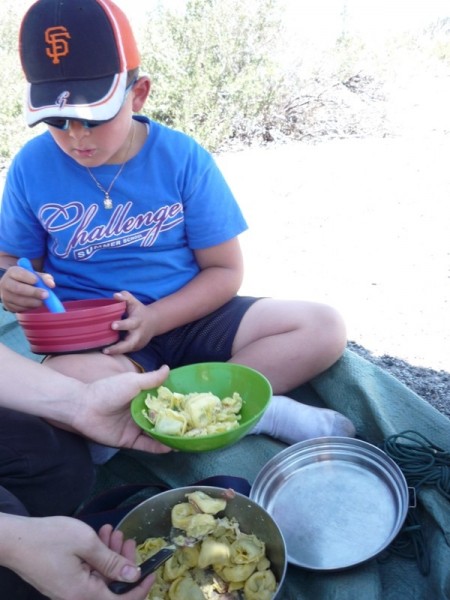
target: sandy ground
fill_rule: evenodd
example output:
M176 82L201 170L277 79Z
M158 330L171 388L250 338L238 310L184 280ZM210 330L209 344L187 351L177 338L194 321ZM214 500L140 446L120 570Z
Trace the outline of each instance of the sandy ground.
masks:
M400 358L414 365L450 372L450 237L449 232L450 198L450 134L424 137L380 138L336 140L313 145L299 142L273 147L255 148L218 155L217 160L243 208L250 227L241 239L246 259L246 277L241 292L287 298L309 299L329 303L338 308L346 318L349 339L362 345L376 355L386 354Z

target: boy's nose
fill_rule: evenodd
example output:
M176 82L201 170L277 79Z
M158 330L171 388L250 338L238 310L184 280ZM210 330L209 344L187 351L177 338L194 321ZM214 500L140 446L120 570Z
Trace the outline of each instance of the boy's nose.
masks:
M84 125L80 122L75 120L70 120L69 123L68 127L68 131L70 136L76 139L79 139L85 136L90 134L89 129L83 126Z

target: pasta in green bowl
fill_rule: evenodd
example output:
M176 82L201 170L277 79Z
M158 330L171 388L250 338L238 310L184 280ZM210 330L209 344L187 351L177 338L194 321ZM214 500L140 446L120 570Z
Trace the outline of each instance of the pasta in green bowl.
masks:
M230 363L211 362L194 364L173 369L162 386L151 390L144 390L134 398L131 404L131 413L134 420L147 434L169 447L185 452L200 452L218 449L235 443L253 428L265 412L272 395L272 389L268 380L259 372L246 366Z

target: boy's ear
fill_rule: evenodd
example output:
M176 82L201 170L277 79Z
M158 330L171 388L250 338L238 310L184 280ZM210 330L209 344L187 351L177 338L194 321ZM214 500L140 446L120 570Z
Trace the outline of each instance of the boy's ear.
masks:
M150 93L151 87L151 83L150 79L147 75L143 75L136 81L132 89L133 96L132 105L132 110L136 113L140 112L144 105Z

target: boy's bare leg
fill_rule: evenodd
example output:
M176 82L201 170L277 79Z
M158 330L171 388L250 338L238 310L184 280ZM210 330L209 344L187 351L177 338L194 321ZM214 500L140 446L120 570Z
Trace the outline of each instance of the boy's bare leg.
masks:
M245 314L236 335L232 350L232 361L247 365L260 371L270 380L275 394L284 393L308 381L328 368L340 358L347 344L345 325L342 318L337 311L326 305L303 301L261 299L252 305Z
M306 302L263 299L254 304L245 314L235 339L232 361L247 365L260 371L270 380L275 393L266 412L251 434L265 434L290 444L308 439L325 436L355 436L355 429L351 421L336 411L309 406L277 394L291 390L322 372L335 363L342 354L346 345L345 326L339 314L328 306Z
M346 417L332 410L315 408L277 394L289 391L324 371L338 360L346 346L345 327L339 314L329 306L306 302L263 299L252 305L243 318L234 341L231 360L254 368L265 374L271 382L275 394L265 414L252 433L263 433L291 444L306 439L328 435L353 436L355 432L353 425ZM89 353L55 356L49 357L46 362L48 366L65 374L87 382L118 373L137 370L136 366L124 355L110 356L94 351Z
M80 380L87 383L109 376L126 372L136 372L139 370L130 359L123 355L116 355L112 356L106 355L98 351L93 351L84 353L48 356L45 361L45 365L57 371Z

